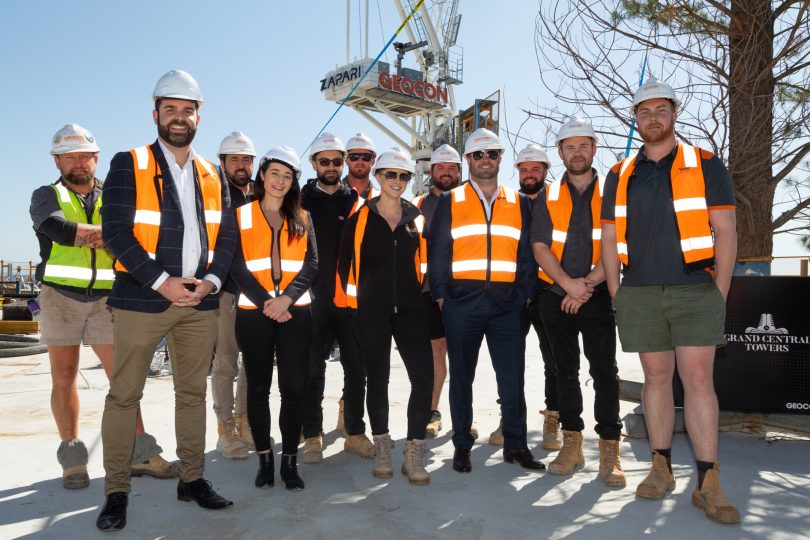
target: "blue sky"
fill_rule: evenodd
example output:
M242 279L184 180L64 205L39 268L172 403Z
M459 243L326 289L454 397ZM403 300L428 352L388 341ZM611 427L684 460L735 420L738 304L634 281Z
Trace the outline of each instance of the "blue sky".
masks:
M252 138L260 154L275 145L288 144L302 152L336 107L321 96L319 80L329 71L345 63L345 1L327 0L218 2L213 0L120 2L106 1L58 2L31 0L3 3L0 66L4 82L0 87L0 143L4 165L4 199L0 220L0 257L8 261L37 261L37 247L28 212L31 191L56 179L58 173L49 154L51 137L63 124L78 123L93 132L101 148L97 177L104 178L113 154L153 141L157 135L151 116L151 93L158 78L169 69L182 68L192 73L199 83L206 101L194 146L196 151L214 161L220 140L232 130L242 130ZM507 101L500 115L516 130L533 102L552 100L540 85L534 47L536 0L509 0L509 10L481 0L465 0L459 4L463 17L457 44L464 48L464 83L456 88L457 107L464 108L500 88ZM371 0L369 54L374 57L400 23L391 0ZM359 130L371 135L379 150L394 144L351 109L341 111L328 129L345 140ZM530 122L522 128L521 135L542 142L547 140L544 126ZM509 154L500 175L508 185L518 186ZM362 57L359 29L351 41L351 57ZM353 1L353 27L357 29L358 3ZM303 176L312 176L306 163Z

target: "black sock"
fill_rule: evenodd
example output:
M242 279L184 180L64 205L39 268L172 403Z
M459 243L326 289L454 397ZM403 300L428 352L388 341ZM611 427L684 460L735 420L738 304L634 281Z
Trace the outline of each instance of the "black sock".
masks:
M696 465L698 473L698 491L702 488L703 481L705 477L707 471L711 470L714 466L713 462L702 461L700 460L696 460Z
M655 452L665 457L666 462L670 473L672 473L671 458L671 448L667 448L665 449L654 449L654 453Z

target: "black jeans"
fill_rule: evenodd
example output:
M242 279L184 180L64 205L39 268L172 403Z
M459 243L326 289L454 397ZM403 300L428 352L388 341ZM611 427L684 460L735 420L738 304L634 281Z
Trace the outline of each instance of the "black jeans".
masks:
M399 308L398 312L392 314L386 310L358 309L356 321L366 362L367 382L367 406L373 435L381 435L389 432L389 407L388 390L390 371L391 337L395 342L407 372L411 388L407 411L408 429L407 439L424 439L430 413L433 385L433 363L430 335L424 310L421 306Z
M526 330L528 336L529 329L533 327L538 338L544 373L544 392L546 409L550 411L559 411L559 404L557 390L556 368L552 352L541 321L539 306L539 295L527 306L527 314L528 322ZM540 294L554 294L553 292L545 291Z
M284 454L293 454L297 452L299 436L303 418L304 390L307 374L309 347L311 336L311 317L309 307L291 306L292 319L284 323L278 323L266 317L260 309L237 309L235 329L236 339L242 353L247 381L247 414L257 451L270 450L270 423L269 396L273 373L274 355L277 360L279 389L281 400L279 423L282 436L282 449Z
M364 413L365 379L364 360L356 330L347 310L340 310L329 301L313 303L311 307L312 317L312 337L309 353L309 367L305 393L305 406L303 430L305 438L317 436L323 431L323 419L322 404L325 385L326 359L333 342L337 340L340 350L340 359L344 374L343 398L344 402L344 418L347 434L352 435L365 433Z
M602 439L619 440L621 432L621 423L619 419L619 379L615 355L616 343L615 323L610 298L606 289L594 293L590 300L580 307L578 313L571 315L561 311L562 297L551 291L544 291L539 298L540 314L556 365L561 424L563 429L569 431L584 431L584 423L582 419L583 403L579 377L580 358L579 337L581 332L585 356L589 363L589 372L594 382L596 431Z

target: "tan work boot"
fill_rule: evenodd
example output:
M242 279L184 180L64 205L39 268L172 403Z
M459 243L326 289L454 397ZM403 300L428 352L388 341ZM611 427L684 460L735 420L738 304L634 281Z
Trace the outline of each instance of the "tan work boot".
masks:
M426 434L432 437L436 437L441 430L442 426L442 419L441 414L438 410L433 410L430 415L428 423L426 427Z
M720 486L718 476L719 466L719 462L715 462L713 468L706 472L701 488L698 490L697 485L691 496L692 504L704 510L707 517L713 521L724 524L735 524L740 522L741 518L740 514L737 508L733 506L724 494Z
M255 444L246 413L234 413L233 418L236 425L237 433L244 446L251 451L255 451Z
M318 435L318 436L306 438L304 442L303 454L302 461L305 463L317 463L323 461L323 440L322 435Z
M615 487L626 487L626 478L621 464L619 444L619 440L613 440L599 439L600 460L599 471L599 477L602 482L608 486Z
M501 417L498 427L489 435L488 444L499 446L503 446L504 440L502 431L503 425L503 421Z
M90 481L86 465L88 461L88 452L83 442L77 438L69 441L62 441L57 451L57 458L63 469L63 487L66 489L79 489L89 486Z
M374 445L364 433L360 434L347 436L344 443L344 450L348 452L353 453L363 458L370 459L374 458Z
M374 435L374 461L372 473L376 477L389 478L393 476L391 456L391 436L387 433L382 435Z
M544 417L542 436L543 443L542 445L543 449L554 451L560 450L563 445L562 434L560 428L559 411L545 410L539 411Z
M168 462L159 454L154 456L144 463L134 464L130 465L130 475L136 477L146 475L161 479L177 478L180 476L178 463L172 462Z
M247 448L238 435L235 419L231 418L230 420L222 421L217 421L218 434L218 438L216 446L217 451L221 453L226 459L244 459L248 457L249 453Z
M577 431L571 431L563 430L563 445L556 458L548 465L548 472L552 474L565 476L570 475L577 469L584 466L583 441L582 433Z
M653 451L653 463L650 471L645 479L637 486L636 495L639 497L656 500L662 499L667 493L673 491L675 487L675 480L674 475L668 468L665 456L657 452Z
M404 461L401 470L402 474L408 478L410 483L420 485L424 485L430 483L430 477L425 467L425 440L406 440Z
M335 429L341 434L345 437L349 436L346 431L345 424L344 413L345 415L345 404L343 399L339 399L339 409L336 427Z

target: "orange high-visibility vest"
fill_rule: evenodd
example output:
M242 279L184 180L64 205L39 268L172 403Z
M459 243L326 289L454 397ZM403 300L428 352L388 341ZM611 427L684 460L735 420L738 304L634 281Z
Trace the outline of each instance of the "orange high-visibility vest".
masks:
M155 259L161 224L161 201L163 197L163 183L160 168L155 159L151 147L147 145L129 151L133 158L136 196L133 234L150 258ZM221 182L213 164L202 158L194 159L194 165L203 203L204 217L208 243L207 263L211 264L221 221L222 209ZM116 260L115 267L117 271L127 271L120 262Z
M358 217L354 237L354 250L346 286L345 292L339 281L336 290L341 290L345 295L345 305L338 307L351 307L357 309L358 305L358 286L360 274L361 249L370 210L365 204L358 212ZM414 263L416 275L419 282L422 283L424 274L423 267L426 268L426 262L423 266L423 260L426 260L426 252L423 252L421 232L422 228L417 222L420 218L423 225L425 218L421 215L414 221L420 234L420 240L419 247L414 256ZM337 306L338 300L336 293L335 302Z
M546 186L546 203L552 223L552 242L550 250L558 262L562 263L562 257L567 239L567 235L573 208L573 203L567 182L563 179L559 179ZM592 250L591 269L595 266L601 256L601 223L600 219L602 200L602 195L604 183L602 177L597 177L594 191L591 200L592 234ZM540 269L538 274L539 278L549 283L553 283L553 279Z
M451 271L453 279L501 282L514 282L516 278L518 248L522 225L522 218L518 193L513 189L500 185L498 194L491 211L491 221L488 223L480 197L469 182L451 190L451 235L453 239L452 266Z
M673 206L680 237L680 245L687 268L700 269L710 267L714 265L714 240L710 224L705 192L705 181L702 170L700 149L681 142L678 146L677 153L670 174L670 181L673 198ZM628 182L635 168L637 153L621 161L615 203L615 220L617 248L620 261L626 266L629 264L629 253L627 241L627 221L628 213L627 202Z
M248 269L271 297L277 297L294 280L303 267L307 251L307 237L306 233L299 237L290 238L288 220L285 219L278 237L281 272L281 279L277 287L274 282L272 254L274 234L263 213L259 201L254 201L237 209L237 218L241 240L242 252ZM251 302L245 294L239 293L238 306L244 309L257 309L256 305ZM297 306L309 305L312 301L308 290L293 304Z

